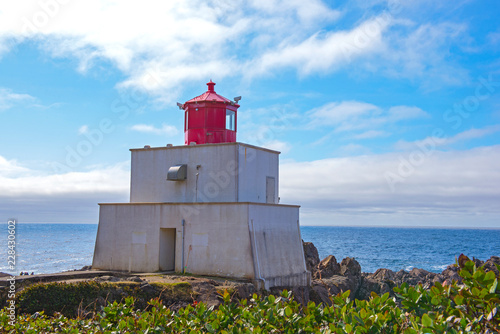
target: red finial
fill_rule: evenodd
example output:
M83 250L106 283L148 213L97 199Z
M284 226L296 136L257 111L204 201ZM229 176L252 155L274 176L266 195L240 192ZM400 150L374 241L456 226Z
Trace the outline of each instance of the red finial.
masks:
M209 93L210 92L215 92L214 89L215 84L211 79L209 83L207 83Z

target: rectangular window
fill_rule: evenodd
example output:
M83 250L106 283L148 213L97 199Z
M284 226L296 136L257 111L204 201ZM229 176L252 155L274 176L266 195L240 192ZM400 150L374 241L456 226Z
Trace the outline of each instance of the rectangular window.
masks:
M235 131L235 112L231 110L227 109L226 110L226 129L230 130Z

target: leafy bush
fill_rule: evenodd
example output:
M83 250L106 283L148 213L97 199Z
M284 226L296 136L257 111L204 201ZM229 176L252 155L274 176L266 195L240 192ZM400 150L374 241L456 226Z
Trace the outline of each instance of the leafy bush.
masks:
M140 284L132 282L108 283L99 283L92 281L74 283L49 283L45 284L41 283L32 285L21 291L17 296L17 312L30 314L43 311L48 315L52 315L57 312L69 317L92 315L109 302L121 301L130 296L134 297L136 307L144 309L148 305L147 301L161 294L162 300L168 305L170 300L181 300L187 302L192 301L191 295L192 293L190 284L185 282L169 284L153 283L150 285L150 289L141 289Z
M113 302L104 307L90 319L71 319L59 314L48 316L42 312L29 315L17 315L15 327L8 324L8 314L5 309L0 312L0 326L5 332L40 333L54 332L75 333L237 333L462 333L466 332L479 333L500 333L500 315L497 311L500 303L500 289L498 285L498 279L493 272L485 272L483 268L477 268L472 261L461 261L459 274L463 279L463 284L452 283L448 285L437 284L428 290L421 286L411 287L406 284L394 289L398 298L390 298L388 293L381 296L373 293L369 301L351 300L349 291L332 297L332 306L317 305L311 301L306 307L297 303L290 292L283 291L280 296L269 295L265 297L254 294L251 299L232 302L228 291L220 293L224 303L217 309L195 302L175 312L163 305L159 298L152 299L145 310L138 310L132 297L127 298L124 303Z

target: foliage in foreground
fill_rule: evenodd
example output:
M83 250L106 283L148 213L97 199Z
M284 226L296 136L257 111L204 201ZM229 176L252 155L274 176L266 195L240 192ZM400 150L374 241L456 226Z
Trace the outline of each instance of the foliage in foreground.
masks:
M202 303L196 303L174 312L163 305L159 299L152 299L147 309L142 311L134 309L134 298L127 298L124 303L112 302L105 307L91 319L71 319L61 315L47 316L42 313L36 313L32 315L18 315L14 326L10 326L7 309L0 311L0 325L4 332L33 333L194 333L200 332L215 333L397 333L500 333L500 289L498 279L492 271L486 273L483 268L477 268L472 261L464 262L459 273L463 280L462 286L455 282L445 287L438 283L427 291L422 286L410 287L406 284L394 289L399 300L399 304L387 294L380 296L373 293L369 301L351 300L348 292L332 297L332 306L317 305L311 301L306 307L295 302L290 292L285 291L279 296L262 297L255 294L249 301L243 300L238 303L231 302L231 295L227 291L221 296L225 301L218 309L208 308Z
M188 303L192 301L193 292L190 284L185 282L173 283L151 283L148 289L141 289L141 285L135 282L99 283L92 281L84 281L70 284L57 282L49 283L37 283L25 288L16 295L16 313L24 313L31 314L42 311L49 316L59 313L67 317L90 317L103 306L116 301L122 301L129 296L133 297L135 308L145 309L149 300L159 296L163 304L171 304L172 300ZM5 300L0 299L1 305L6 305Z

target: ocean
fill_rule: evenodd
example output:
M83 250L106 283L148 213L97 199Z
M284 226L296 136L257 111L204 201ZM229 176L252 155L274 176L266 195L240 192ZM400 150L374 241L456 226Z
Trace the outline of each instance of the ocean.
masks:
M396 271L401 269L410 270L415 267L434 272L441 272L447 265L452 264L461 253L484 260L493 255L500 256L500 230L452 229L401 228L347 227L323 227L301 226L302 240L313 242L317 248L321 259L331 254L340 262L344 257L354 257L360 264L363 272L373 272L379 268L386 268ZM16 227L16 270L10 270L7 263L8 253L8 233L7 224L0 225L0 272L13 273L27 272L36 274L61 272L81 268L92 263L95 239L97 234L97 224L38 224L18 223Z

